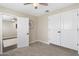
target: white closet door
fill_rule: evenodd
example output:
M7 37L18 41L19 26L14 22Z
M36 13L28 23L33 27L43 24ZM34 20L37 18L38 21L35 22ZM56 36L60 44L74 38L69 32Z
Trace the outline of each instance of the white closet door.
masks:
M20 48L29 46L29 37L28 32L29 34L29 19L24 17L19 17L17 21L17 46Z
M77 41L76 37L77 35L77 31L76 18L76 11L73 10L71 11L66 12L61 15L61 21L62 25L60 25L64 27L63 28L61 34L61 45L68 48L77 50Z
M49 42L57 45L60 45L60 32L59 34L60 30L60 16L59 15L55 15L53 16L49 16L48 19L48 36Z

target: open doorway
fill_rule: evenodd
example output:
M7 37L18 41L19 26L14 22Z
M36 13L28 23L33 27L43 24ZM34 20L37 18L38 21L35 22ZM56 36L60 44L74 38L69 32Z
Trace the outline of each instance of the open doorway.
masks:
M3 15L2 26L2 37L3 45L2 43L3 47L2 45L3 49L3 52L5 52L9 50L13 49L17 47L17 18L12 16L7 15Z
M2 52L5 52L15 48L23 48L29 46L29 18L25 17L19 17L5 14L3 14L1 20L2 18L2 40L1 38L2 42L1 40L2 46L1 45L2 48Z

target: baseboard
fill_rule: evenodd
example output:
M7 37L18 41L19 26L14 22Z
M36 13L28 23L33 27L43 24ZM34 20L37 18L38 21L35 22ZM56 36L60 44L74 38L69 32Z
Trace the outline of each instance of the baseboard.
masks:
M38 42L43 42L41 43L48 44L49 46L49 42L43 41L38 40Z
M32 41L28 44L31 44L39 41L36 40L34 41Z
M49 42L37 40L30 42L30 44L37 42L40 42L45 44L49 44Z

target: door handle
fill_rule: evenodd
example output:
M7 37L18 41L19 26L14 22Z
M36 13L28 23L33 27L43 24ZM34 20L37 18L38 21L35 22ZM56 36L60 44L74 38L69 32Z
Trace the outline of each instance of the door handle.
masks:
M61 31L56 32L59 33L61 33Z
M29 35L29 33L26 34Z

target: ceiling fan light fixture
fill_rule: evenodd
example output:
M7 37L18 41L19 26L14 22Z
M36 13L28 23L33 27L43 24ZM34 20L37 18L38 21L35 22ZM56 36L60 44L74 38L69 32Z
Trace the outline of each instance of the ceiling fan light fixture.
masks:
M39 3L33 3L34 8L37 9L39 5Z
M38 3L33 3L33 6L38 6L40 4Z
M48 6L48 3L24 3L24 5L27 5L32 4L34 8L35 9L39 9L37 8L41 5L46 6Z

